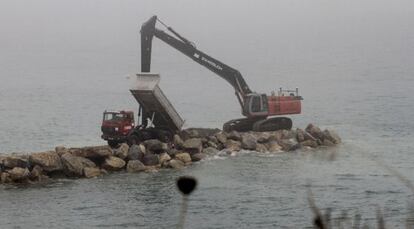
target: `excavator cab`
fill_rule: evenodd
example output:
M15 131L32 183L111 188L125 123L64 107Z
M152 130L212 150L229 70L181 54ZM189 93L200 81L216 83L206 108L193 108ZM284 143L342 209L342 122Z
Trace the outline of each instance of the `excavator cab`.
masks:
M264 94L251 93L246 96L243 111L245 116L250 117L262 117L260 116L266 117L268 114L268 101L267 96L268 95Z

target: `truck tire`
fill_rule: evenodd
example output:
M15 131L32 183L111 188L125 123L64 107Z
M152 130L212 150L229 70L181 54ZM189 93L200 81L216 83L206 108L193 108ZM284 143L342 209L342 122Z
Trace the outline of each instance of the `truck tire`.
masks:
M119 142L115 140L108 140L108 145L112 148L118 148L119 146Z

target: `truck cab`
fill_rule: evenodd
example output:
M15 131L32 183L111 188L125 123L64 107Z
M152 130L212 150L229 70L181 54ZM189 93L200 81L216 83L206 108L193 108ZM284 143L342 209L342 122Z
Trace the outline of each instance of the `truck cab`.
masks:
M131 130L135 129L134 113L131 111L105 111L103 114L103 118L101 127L102 133L102 139L106 140L110 146L115 146L120 143L125 142Z

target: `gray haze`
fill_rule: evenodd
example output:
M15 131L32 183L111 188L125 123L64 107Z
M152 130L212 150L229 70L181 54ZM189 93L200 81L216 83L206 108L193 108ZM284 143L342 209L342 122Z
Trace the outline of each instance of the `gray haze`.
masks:
M190 228L199 228L198 221L207 227L237 228L303 227L311 218L304 192L308 180L315 184L320 205L359 211L372 220L377 204L387 208L386 215L392 225L399 225L405 220L406 202L410 195L404 186L377 166L370 158L380 159L412 180L414 141L414 100L412 94L414 84L414 1L360 0L356 1L310 0L262 1L217 0L211 1L110 1L104 0L38 1L0 0L0 153L48 150L57 145L78 146L104 143L100 138L101 113L106 109L138 109L128 90L127 74L139 72L139 29L141 24L154 14L197 45L203 51L239 70L253 90L267 93L280 87L299 87L303 98L303 114L292 117L295 126L302 127L311 122L337 130L344 139L344 144L336 150L337 160L332 162L302 153L264 157L253 153L224 160L215 160L180 172L107 177L93 180L67 181L45 188L13 191L0 189L0 225L25 227L31 225L61 227L94 227L106 225L113 227L160 227L174 224L179 203L170 183L179 175L190 174L200 177L200 188L190 209ZM162 74L161 87L186 121L186 126L219 127L227 120L240 117L240 108L231 87L223 80L160 41L154 40L152 71ZM34 211L40 202L47 203L45 211ZM118 213L122 208L132 215ZM100 202L109 200L112 204L105 205Z

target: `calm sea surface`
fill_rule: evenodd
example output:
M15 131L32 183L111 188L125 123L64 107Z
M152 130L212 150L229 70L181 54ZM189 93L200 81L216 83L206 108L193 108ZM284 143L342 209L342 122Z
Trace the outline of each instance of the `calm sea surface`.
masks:
M383 208L388 227L399 227L405 223L408 203L414 196L400 181L377 163L384 163L414 182L414 155L414 1L303 1L299 0L289 1L151 1L17 1L1 0L0 5L0 153L41 151L53 149L56 145L75 146L105 144L100 138L101 113L106 109L137 109L137 105L130 93L127 74L139 72L139 26L152 15L156 14L183 35L196 43L197 47L239 70L253 90L269 93L280 87L299 87L303 98L303 114L292 117L295 126L303 128L310 122L336 130L344 140L339 147L309 152L302 151L280 154L262 154L254 152L241 152L237 156L212 158L179 171L133 174L118 173L96 179L63 179L47 185L27 188L0 187L0 228L172 228L178 221L181 198L175 187L175 179L183 174L198 177L199 187L190 198L186 223L187 228L304 228L310 225L312 215L307 202L307 186L311 185L317 205L323 209L330 207L337 217L344 209L349 215L361 214L364 221L374 225L377 206ZM223 80L156 39L153 45L153 71L161 74L161 87L185 120L187 127L221 127L223 122L240 116L240 109L231 87Z

